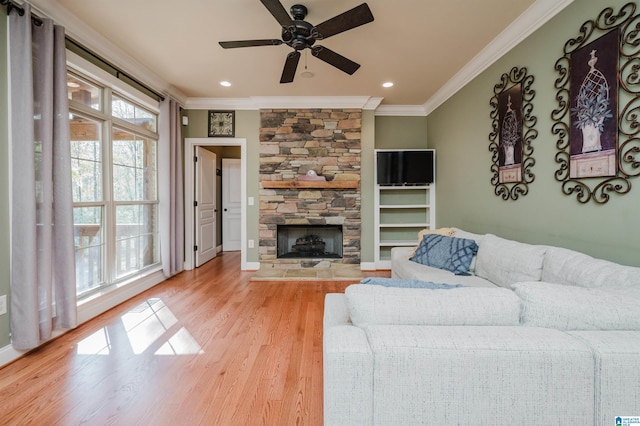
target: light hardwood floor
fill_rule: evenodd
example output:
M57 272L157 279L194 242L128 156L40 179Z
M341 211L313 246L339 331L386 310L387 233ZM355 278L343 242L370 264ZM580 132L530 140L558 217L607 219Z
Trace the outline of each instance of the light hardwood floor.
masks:
M324 295L329 292L342 292L350 282L318 281L250 282L251 272L240 272L240 253L225 253L198 269L182 273L58 338L0 370L0 424L5 425L276 425L322 425L322 320ZM366 275L389 276L384 271Z

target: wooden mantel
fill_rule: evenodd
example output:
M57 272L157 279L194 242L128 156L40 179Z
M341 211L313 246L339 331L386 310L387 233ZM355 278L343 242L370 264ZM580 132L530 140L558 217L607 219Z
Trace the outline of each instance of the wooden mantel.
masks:
M288 180L286 181L262 181L262 188L265 189L358 189L360 181L300 181Z

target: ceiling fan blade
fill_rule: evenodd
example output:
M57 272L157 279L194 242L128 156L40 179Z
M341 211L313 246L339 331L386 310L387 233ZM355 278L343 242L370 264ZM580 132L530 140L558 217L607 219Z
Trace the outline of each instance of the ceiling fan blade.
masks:
M360 65L337 53L325 47L321 46L316 46L312 48L312 54L320 59L350 75L352 75L360 66Z
M280 81L280 83L289 83L293 82L298 64L301 55L299 51L293 51L288 54L285 63Z
M282 44L282 40L276 39L264 39L260 40L256 40L236 41L225 41L219 42L220 46L226 49L233 48L251 47L258 46L267 46L274 45L274 46Z
M334 35L368 23L374 20L372 13L367 4L364 3L352 9L334 17L316 26L312 31L315 36L317 32L316 39L325 39Z
M291 17L279 0L260 0L264 6L265 6L278 22L282 27L288 27L293 26L293 21Z

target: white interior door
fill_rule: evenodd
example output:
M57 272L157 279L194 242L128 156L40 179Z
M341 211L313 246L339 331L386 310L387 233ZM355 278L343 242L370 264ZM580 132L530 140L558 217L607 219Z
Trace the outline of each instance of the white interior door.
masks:
M196 156L197 160L195 165L196 173L195 222L195 266L198 267L210 260L216 256L216 155L213 153L201 147L196 147Z
M237 251L241 250L241 170L241 159L228 159L224 158L222 161L222 200L223 208L222 221L223 251Z

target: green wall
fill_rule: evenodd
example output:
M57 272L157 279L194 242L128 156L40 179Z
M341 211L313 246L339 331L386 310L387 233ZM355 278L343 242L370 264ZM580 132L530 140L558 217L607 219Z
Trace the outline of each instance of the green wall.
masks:
M0 203L2 207L0 211L0 295L8 295L10 286L10 252L9 248L10 236L9 207L10 203L8 145L8 108L7 41L6 37L7 27L7 20L5 13L0 20ZM10 344L10 318L8 314L0 316L0 348ZM7 296L7 306L10 300Z
M554 67L556 60L563 54L562 49L566 40L577 37L582 23L596 18L604 6L599 0L576 0L575 2L492 66L427 117L429 147L437 149L437 218L439 226L457 226L473 232L486 232L526 242L561 246L625 264L640 266L640 241L637 237L637 219L640 206L640 178L633 179L633 188L627 195L612 195L610 201L603 205L578 203L575 196L565 196L553 175L558 166L553 158L556 153L555 139L551 132L551 112L556 107L554 82L557 77ZM491 158L488 148L491 125L489 100L493 94L493 87L500 82L500 76L514 67L525 67L535 79L532 87L535 92L533 115L539 118L536 127L540 135L533 141L535 165L532 170L536 177L529 187L529 194L515 201L505 201L494 195L490 172ZM605 4L617 10L628 1L613 0Z
M235 138L246 138L247 152L247 197L253 197L256 201L254 206L247 206L247 239L253 239L256 243L254 249L247 249L247 262L258 262L258 234L259 206L258 202L259 198L258 178L259 162L259 139L260 117L259 111L236 111L236 119ZM208 133L207 110L185 110L184 113L189 119L189 124L183 128L183 138L204 138L208 137ZM220 230L217 235L222 235ZM221 219L217 221L221 225Z
M422 149L427 148L427 117L422 117L381 116L375 118L375 149Z

